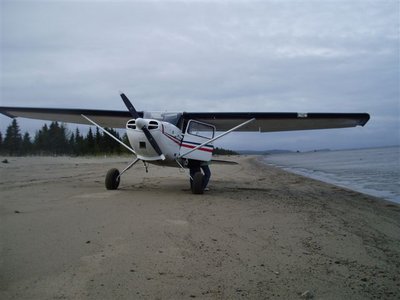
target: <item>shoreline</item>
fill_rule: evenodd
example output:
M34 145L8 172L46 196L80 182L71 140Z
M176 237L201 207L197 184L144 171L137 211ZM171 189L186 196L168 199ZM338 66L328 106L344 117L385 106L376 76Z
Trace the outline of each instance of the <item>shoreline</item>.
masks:
M104 174L111 167L123 168L129 161L129 157L109 158L11 157L8 164L1 164L0 207L2 254L0 284L0 297L6 299L51 299L55 298L76 299L121 298L176 299L199 298L203 299L236 298L286 298L297 299L311 297L329 299L348 298L355 299L376 298L397 299L400 285L400 206L377 198L297 175L260 163L257 157L249 156L228 158L239 161L239 165L211 165L210 191L202 195L191 195L188 179L178 169L150 166L148 174L139 164L126 173L118 191L106 191L104 187Z
M393 202L400 205L400 191L397 183L400 179L399 166L399 147L381 147L377 148L357 149L318 152L281 154L265 156L265 163L285 170L296 174L332 184Z
M266 165L278 168L284 171L304 177L318 181L322 182L345 189L349 190L377 198L381 200L400 205L400 196L397 195L389 191L379 191L356 186L349 184L344 183L334 179L329 179L327 175L321 174L323 175L313 175L309 170L305 171L298 170L298 168L295 168L278 165L270 162L264 162Z

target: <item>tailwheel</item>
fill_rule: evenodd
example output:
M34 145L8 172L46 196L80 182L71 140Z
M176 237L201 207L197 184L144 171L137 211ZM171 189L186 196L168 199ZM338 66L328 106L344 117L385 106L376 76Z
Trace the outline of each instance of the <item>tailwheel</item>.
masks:
M108 171L105 178L105 185L108 191L109 190L114 190L118 188L120 181L120 173L118 169L114 168Z
M203 184L204 176L201 172L196 172L193 177L192 188L192 193L195 194L203 194L204 192Z

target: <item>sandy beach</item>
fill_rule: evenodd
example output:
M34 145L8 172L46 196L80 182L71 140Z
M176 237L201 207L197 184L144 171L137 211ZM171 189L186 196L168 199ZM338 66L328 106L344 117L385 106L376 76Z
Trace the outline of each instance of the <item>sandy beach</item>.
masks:
M129 158L12 157L8 159L9 163L0 163L0 227L1 232L0 299L279 299L400 299L400 205L296 175L260 163L257 157L229 157L238 161L239 165L211 165L210 191L202 195L191 195L188 179L179 169L150 166L148 174L140 163L125 174L117 191L107 191L104 186L104 176L109 168L116 167L122 170L129 162Z

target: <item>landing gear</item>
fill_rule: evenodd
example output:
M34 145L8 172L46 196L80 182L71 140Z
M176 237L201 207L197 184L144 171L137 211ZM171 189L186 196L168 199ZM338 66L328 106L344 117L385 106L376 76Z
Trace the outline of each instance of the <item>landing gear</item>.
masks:
M111 169L107 172L105 180L105 185L108 191L109 190L115 190L118 188L120 181L120 173L118 169L112 168L114 169Z
M203 172L196 172L193 177L192 186L191 184L192 193L195 194L203 194L204 192L203 182L204 180L204 175L201 173Z
M118 169L114 168L109 170L106 175L105 181L105 185L108 191L109 190L114 190L118 188L120 181L121 176L141 159L136 158L133 162L128 165L125 169L120 172L119 171ZM147 166L146 169L147 171Z

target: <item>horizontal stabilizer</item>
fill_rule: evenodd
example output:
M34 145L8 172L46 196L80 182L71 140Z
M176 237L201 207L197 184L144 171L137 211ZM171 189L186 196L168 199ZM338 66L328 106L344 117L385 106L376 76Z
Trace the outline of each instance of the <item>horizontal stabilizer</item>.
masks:
M217 164L232 165L238 165L238 163L234 161L221 160L217 159L212 159L211 162L213 164Z

